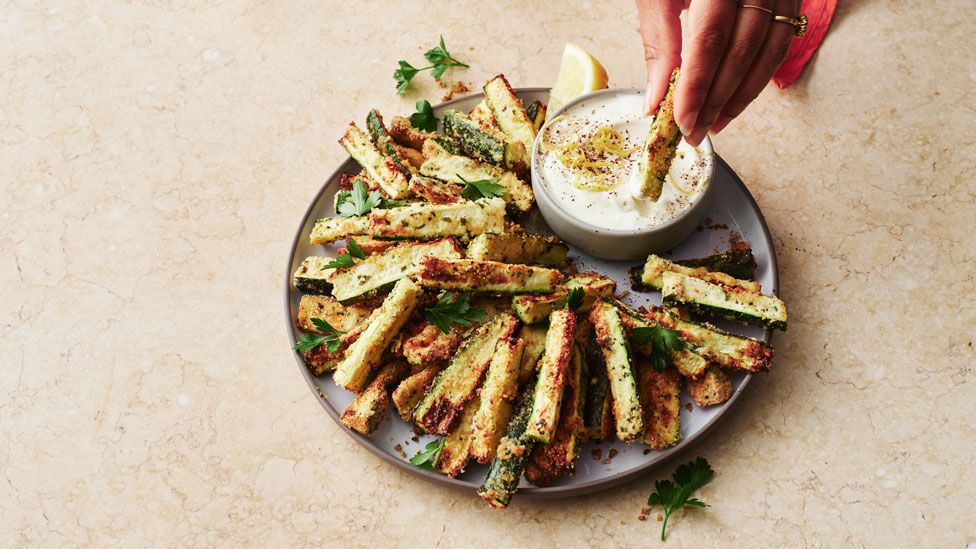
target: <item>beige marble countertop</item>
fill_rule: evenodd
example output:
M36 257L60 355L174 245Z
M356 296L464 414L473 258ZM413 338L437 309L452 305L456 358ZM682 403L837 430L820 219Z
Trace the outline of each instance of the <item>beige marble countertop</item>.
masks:
M577 2L554 13L546 2L174 2L9 2L0 7L0 220L0 544L62 546L460 546L499 538L510 546L656 546L660 523L636 520L659 471L618 490L563 501L516 500L506 512L491 511L475 495L439 488L387 465L360 447L328 418L308 389L289 349L281 303L283 271L291 239L306 205L345 153L335 142L345 123L372 108L408 114L417 98L439 99L443 92L423 76L410 94L395 96L391 73L402 56L418 61L439 35L472 68L449 74L475 86L501 71L517 86L547 85L553 81L564 42L575 41L605 61L614 86L640 86L645 73L633 5L629 0ZM976 191L976 24L968 1L843 1L815 61L789 90L769 89L715 141L716 148L746 182L766 215L779 255L781 294L790 304L791 329L777 337L774 370L754 380L727 422L682 459L704 455L718 473L699 495L713 507L679 514L671 522L668 546L786 546L965 547L976 543L974 457L976 418L976 241L973 231Z

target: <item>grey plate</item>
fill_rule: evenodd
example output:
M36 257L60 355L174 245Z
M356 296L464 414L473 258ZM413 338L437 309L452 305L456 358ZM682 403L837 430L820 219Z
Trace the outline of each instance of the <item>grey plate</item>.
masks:
M704 409L694 407L691 413L685 407L692 400L682 391L681 419L683 438L679 444L667 450L644 452L648 447L642 444L627 445L617 441L590 441L583 447L575 477L564 477L552 486L544 488L532 487L523 478L517 497L553 498L588 493L618 485L646 473L692 445L710 431L738 400L751 378L751 374L729 372L734 388L733 396L724 404ZM717 158L712 203L705 215L711 218L713 225L726 225L729 229L697 231L665 255L675 258L697 257L729 250L729 232L735 231L751 245L758 264L756 279L761 283L764 293L776 292L778 282L775 252L766 224L756 203L745 186L725 162ZM472 463L459 478L453 479L421 469L410 464L394 447L400 444L407 457L415 455L433 438L425 435L414 443L412 429L391 410L377 432L368 438L346 428L339 420L340 413L352 400L355 395L336 386L328 375L317 378L311 375L298 352L294 356L310 388L327 413L343 430L376 456L411 473L441 484L474 492L483 479L488 466ZM287 330L292 344L296 341L295 321L301 294L291 284L291 276L306 256L323 254L323 247L309 245L308 236L316 219L333 215L333 199L342 173L357 173L360 167L350 157L328 178L305 212L291 248L285 279L285 303ZM615 262L584 255L571 247L570 257L581 271L597 271L618 281L618 292L629 288L628 269L634 262ZM482 93L444 102L434 108L438 115L448 107L463 111L471 110L483 97ZM718 321L717 325L731 332L770 341L770 331ZM634 307L660 303L660 294L631 292L623 300ZM547 226L534 209L522 223L529 232L548 233ZM549 88L520 88L517 93L526 104L536 99L547 100ZM592 458L592 451L599 448L605 458L612 447L619 452L608 465ZM338 245L325 249L332 256Z

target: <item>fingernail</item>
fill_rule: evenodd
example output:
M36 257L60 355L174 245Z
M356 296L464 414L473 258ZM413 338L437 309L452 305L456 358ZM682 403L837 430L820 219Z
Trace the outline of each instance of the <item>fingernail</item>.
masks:
M698 147L708 132L708 128L706 127L693 132L693 133L685 138L688 143L696 147Z
M727 116L719 116L711 127L709 131L713 134L717 134L723 130L732 120L732 118Z
M694 113L694 115L683 116L684 120L679 120L679 118L675 116L675 120L682 134L687 137L691 135L691 134L694 129L694 122L697 117L697 113ZM690 120L691 122L690 124L686 123Z
M650 86L649 84L645 91L644 98L643 110L645 117L651 113L651 101Z

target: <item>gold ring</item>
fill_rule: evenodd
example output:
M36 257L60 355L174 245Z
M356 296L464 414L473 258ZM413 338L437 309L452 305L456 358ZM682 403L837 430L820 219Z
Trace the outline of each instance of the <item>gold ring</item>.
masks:
M770 9L757 5L744 4L739 7L746 8L754 8L768 13L773 16L773 11Z
M785 16L773 15L773 21L786 23L792 25L794 28L794 34L796 38L800 38L806 33L808 24L808 19L805 14L801 14L797 18L793 18Z

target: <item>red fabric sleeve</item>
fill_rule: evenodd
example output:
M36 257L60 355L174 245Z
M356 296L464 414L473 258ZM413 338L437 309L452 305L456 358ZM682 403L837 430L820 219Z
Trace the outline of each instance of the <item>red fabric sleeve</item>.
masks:
M836 8L837 0L802 0L801 13L806 14L808 19L808 26L806 34L801 38L794 39L786 58L773 77L773 81L778 88L784 89L796 80L819 46L827 31Z

